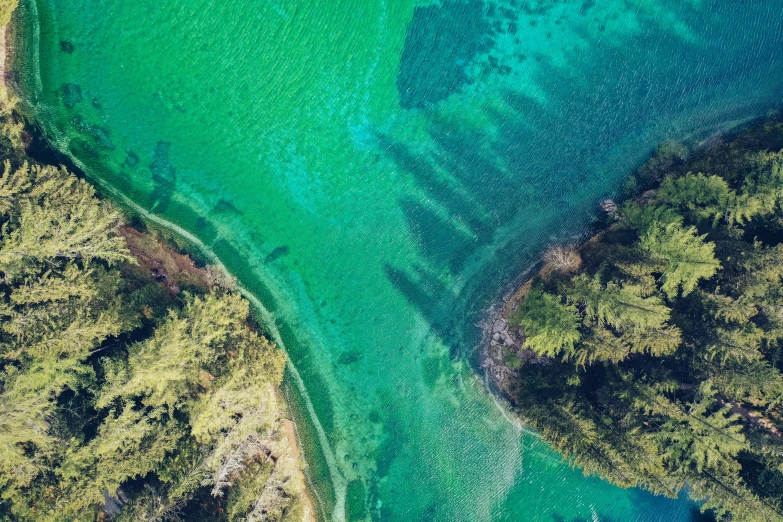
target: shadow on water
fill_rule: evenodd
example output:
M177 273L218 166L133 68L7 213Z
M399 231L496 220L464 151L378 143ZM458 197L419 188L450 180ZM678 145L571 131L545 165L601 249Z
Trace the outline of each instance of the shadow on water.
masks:
M489 49L490 43L486 37L490 28L484 13L484 2L471 0L446 1L447 7L436 4L416 8L413 20L408 26L406 40L416 45L406 45L401 58L401 70L396 83L400 94L400 103L403 108L421 108L430 103L435 103L446 98L470 80L464 70L477 53ZM445 39L442 32L433 29L433 27L457 28L459 34ZM428 59L430 55L439 56L448 56L451 60L440 60L433 63ZM428 50L427 54L421 53L418 45Z
M574 7L571 14L586 21L574 30L586 45L583 50L569 53L566 66L547 55L523 56L518 21L527 20L527 30L533 30L553 16L553 5L533 8L526 3L511 10L499 2L448 1L416 9L408 29L397 84L403 107L423 110L427 116L428 150L382 134L378 143L401 170L413 176L418 192L398 198L409 232L426 261L425 267L386 267L389 280L409 299L442 338L446 331L473 329L465 317L478 309L467 301L483 302L498 292L511 267L507 263L495 273L483 274L481 288L450 294L448 285L433 283L445 276L459 277L481 248L490 246L510 259L528 259L546 244L549 234L579 234L602 197L611 197L625 175L646 158L658 141L717 124L734 116L730 106L711 111L704 109L722 100L734 87L751 88L743 74L759 51L751 38L742 38L721 25L709 35L696 25L684 36L652 19L640 19L636 33L624 35L623 45L605 38L603 25L592 28L597 3L588 1ZM463 96L472 78L489 78L512 74L545 95L541 100L501 82L495 87L478 86ZM685 21L699 14L692 6L678 5L674 12ZM443 109L454 95L462 96L458 118ZM729 63L711 48L718 44L743 59ZM513 51L493 48L499 38L511 38ZM485 124L471 127L462 124L474 117L484 118ZM515 228L501 240L497 232L505 227ZM455 318L455 303L462 302L463 315ZM749 102L741 104L742 116L748 116ZM458 31L461 38L437 38ZM524 64L529 60L536 62L533 69ZM760 69L750 69L754 75L765 73ZM467 73L469 65L481 72Z
M176 170L172 165L169 158L171 143L162 141L158 141L154 153L152 162L149 167L155 187L150 197L148 207L154 212L161 213L165 213L168 208L176 188Z
M384 268L388 279L407 300L420 311L432 330L442 341L448 345L454 354L459 347L455 340L455 325L453 321L447 321L449 306L456 297L436 275L425 268L420 266L413 266L410 272L386 264Z
M411 236L415 238L422 253L436 266L449 266L452 272L457 273L461 270L466 256L475 242L473 238L460 231L452 224L454 216L450 216L451 220L440 216L434 209L427 206L425 202L416 201L407 197L400 199L399 204L405 217Z
M659 142L720 125L737 117L749 117L769 108L769 100L754 90L753 77L770 73L782 58L760 60L753 39L734 34L730 25L720 24L706 30L696 24L691 42L653 19L642 21L638 32L624 37L621 44L601 40L604 28L584 34L585 50L573 53L565 67L544 55L502 57L490 49L497 38L521 33L517 13L503 13L500 6L488 1L482 22L470 22L472 3L447 0L437 5L417 8L410 26L397 83L403 108L414 109L426 115L428 144L412 143L391 133L379 136L379 146L414 182L415 190L398 198L397 202L424 261L410 266L385 265L386 277L427 322L454 357L464 356L468 339L476 335L474 316L498 293L504 281L531 261L553 236L580 234L602 198L614 196L624 177L645 159ZM471 60L482 71L476 77L517 75L543 94L541 100L502 82L493 88L472 85L466 67ZM573 518L572 506L551 517L554 522L623 521L599 505L592 518ZM639 490L632 494L636 513L656 513L665 501ZM455 50L430 40L432 35L453 32L455 20L462 20L463 46ZM586 1L576 6L578 16L588 20L600 9L600 3ZM709 522L715 518L694 508L687 517L694 522ZM546 13L532 12L528 27L537 27ZM690 6L677 6L676 13L686 19L694 13ZM730 63L714 48L719 47L738 59ZM733 92L754 93L737 104ZM480 276L473 277L472 264L481 265ZM464 276L468 284L455 287L453 281ZM529 62L535 63L526 77L521 73ZM452 114L458 100L458 116Z
M778 37L765 39L767 47L757 48L760 37L744 38L735 23L725 24L705 11L733 18L730 5L710 0L698 11L673 1L649 2L528 2L520 0L445 0L414 8L396 82L402 108L398 122L410 116L426 124L412 141L385 128L378 140L387 157L411 180L414 189L396 198L403 225L421 256L416 261L385 263L385 276L426 321L455 358L464 354L476 314L514 272L527 265L553 236L581 232L600 198L612 194L621 178L667 134L709 124L725 114L674 125L674 118L687 116L697 102L730 100L731 80L749 69L746 81L735 92L746 95L764 71L752 64L772 64L767 72L780 70L781 61L773 56L783 31L754 26ZM348 470L365 460L375 463L374 475L363 482L351 476L345 497L348 520L360 519L368 513L377 520L443 520L471 502L456 501L448 486L476 491L474 470L458 467L447 474L419 456L411 448L440 434L419 429L400 407L408 398L400 375L400 388L368 412L369 424L383 436L367 456L355 451L340 456ZM233 260L232 269L271 314L284 315L286 303L278 301L254 273L245 253L229 236L218 235L216 224L253 216L249 207L220 198L203 217L185 206L175 190L187 183L192 167L178 154L185 143L174 144L179 172L170 159L171 144L160 140L157 145L119 152L126 164L110 181L158 214L176 217L177 224L196 233L222 260ZM659 21L642 20L637 36L624 37L622 46L614 45L601 29L574 37L580 28L552 36L546 32L578 24L598 26L602 17L643 4L674 5L677 14L696 12L703 20L705 45L685 42L659 26ZM307 350L295 348L302 341L294 323L274 322L306 387L329 446L351 436L339 414L344 409L325 373L332 370ZM79 134L71 143L73 155L94 166L115 147L99 118L71 119L76 112L88 110L89 90L70 83L59 91L71 128ZM445 357L420 350L421 378L431 393L451 390L440 377L452 375ZM521 513L531 514L525 482L520 479L495 513L497 520L518 520ZM259 264L284 265L298 257L297 244L281 236L258 259ZM497 437L477 451L478 437L468 430L449 439L458 448L471 448L470 464L475 454L497 455ZM336 362L353 375L363 366L364 347L349 346ZM590 516L586 508L563 503L552 521L575 522L574 513ZM631 502L654 517L660 504L641 491ZM553 63L559 40L575 46L565 65ZM619 520L606 503L596 507L599 520ZM142 181L137 189L124 179L132 171ZM723 42L737 40L745 47L727 50ZM742 101L744 114L754 104ZM735 9L752 12L748 3ZM574 15L563 23L564 10ZM408 487L417 497L404 497ZM557 495L582 495L568 490ZM747 62L733 58L748 54Z

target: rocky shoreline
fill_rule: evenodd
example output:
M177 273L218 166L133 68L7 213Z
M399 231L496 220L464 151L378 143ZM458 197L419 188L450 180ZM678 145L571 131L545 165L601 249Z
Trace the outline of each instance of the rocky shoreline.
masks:
M482 319L474 325L481 330L479 367L485 372L485 381L492 392L505 396L504 386L511 377L517 376L517 372L508 364L508 353L513 354L521 364L546 364L550 359L536 355L533 351L524 347L525 336L521 328L509 324L509 318L518 307L529 290L535 275L545 277L553 271L578 269L580 262L579 253L585 245L598 240L616 219L619 204L614 199L606 198L596 205L596 215L602 219L594 230L580 240L560 245L553 242L535 263L521 271L515 279L516 283L499 299L487 308ZM694 140L687 146L675 141L666 141L658 145L647 161L632 172L628 178L641 182L644 188L624 187L625 199L629 198L646 201L653 197L660 178L670 169L685 162L695 154L707 153L756 123L765 121L778 115L779 111L771 111L766 116L737 122L727 129L720 129L698 140ZM576 265L567 268L568 261L553 256L553 251L571 251L576 257Z
M517 329L510 329L508 322L509 310L514 310L518 304L523 289L527 286L527 281L515 290L505 295L498 303L491 305L480 322L475 325L482 330L481 345L482 346L480 368L484 371L489 383L496 389L502 389L502 384L513 372L506 363L504 355L508 350L523 351L524 336L522 332ZM530 269L524 273L530 273Z
M513 352L522 364L547 364L548 358L539 356L531 350L524 347L525 335L521 328L510 324L509 318L518 307L528 292L535 276L553 270L554 264L548 257L553 250L551 245L540 259L522 271L516 279L517 283L513 286L495 303L488 308L481 319L475 326L482 331L480 344L481 350L479 367L484 371L486 381L490 391L505 396L504 386L509 378L517 375L514 369L510 367L506 355Z
M510 352L515 355L520 364L548 364L549 358L539 356L531 350L524 347L525 335L521 328L510 324L510 316L516 311L528 292L536 275L544 277L556 271L575 272L581 265L580 251L585 245L598 239L614 220L619 206L613 199L608 198L601 201L596 210L602 216L606 218L604 223L578 243L550 244L539 260L521 272L517 278L519 282L499 300L488 308L483 317L475 326L482 330L480 368L485 372L486 380L493 391L505 395L504 386L510 377L516 377L517 373L508 363L507 357ZM654 190L648 190L636 197L645 199L654 194Z
M614 199L605 198L596 207L596 214L603 219L596 229L580 240L563 244L552 243L535 263L525 269L515 278L516 284L486 310L482 318L475 326L481 330L479 367L484 371L487 384L491 391L505 397L505 386L511 378L519 376L508 362L508 355L513 354L520 364L548 364L549 358L539 356L530 349L524 348L525 336L521 328L509 324L509 318L518 307L528 292L535 275L545 277L554 271L576 271L581 265L580 251L585 245L598 239L616 219L618 204ZM673 165L686 159L690 151L679 143L663 142L655 151L648 160L632 174L637 177L648 180L655 179ZM654 194L654 190L644 190L628 196L647 200ZM716 139L712 137L701 145L707 149Z

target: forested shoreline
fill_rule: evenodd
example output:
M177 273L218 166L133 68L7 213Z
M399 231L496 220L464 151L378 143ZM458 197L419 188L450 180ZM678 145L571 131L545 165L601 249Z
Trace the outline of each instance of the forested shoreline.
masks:
M575 466L624 487L639 486L655 493L675 497L683 490L722 520L760 521L783 520L783 202L783 120L779 116L752 124L727 139L717 138L693 153L674 143L664 143L627 183L626 193L633 196L619 206L604 204L606 227L584 244L551 246L540 272L524 286L506 312L507 330L492 343L501 355L501 370L494 373L498 384L519 416Z
M233 280L215 267L196 268L188 259L165 248L158 238L123 226L124 216L89 185L62 167L38 164L27 156L22 142L29 142L21 116L5 101L1 117L0 157L4 162L0 184L0 499L0 520L18 521L173 520L206 521L303 520L304 484L283 423L286 408L277 391L283 376L285 355L257 331L247 301L235 290Z

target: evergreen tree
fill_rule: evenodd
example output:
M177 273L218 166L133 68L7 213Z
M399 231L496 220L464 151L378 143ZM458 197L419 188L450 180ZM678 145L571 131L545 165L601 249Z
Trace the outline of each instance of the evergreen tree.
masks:
M120 222L119 214L106 203L95 201L93 188L85 182L52 167L29 167L25 165L13 176L26 177L31 185L29 192L16 194L14 218L6 223L3 231L4 239L0 254L0 269L7 271L13 266L21 262L40 262L57 258L90 260L100 259L110 263L131 261L123 240L115 234Z
M128 502L114 518L121 520L158 520L173 519L199 495L212 493L223 499L220 509L232 513L230 520L279 520L296 512L299 485L292 480L296 464L279 432L279 402L275 390L282 378L285 356L249 327L249 304L236 293L214 287L204 295L182 295L178 301L137 266L119 232L120 216L108 203L98 200L90 186L61 169L22 163L18 169L7 163L0 184L0 374L0 520L48 522L103 520L106 497L128 495Z
M620 330L639 330L658 329L663 327L670 317L670 309L666 307L659 296L642 297L640 288L632 286L624 286L612 280L603 286L598 275L590 278L583 274L574 278L568 290L568 297L583 308L586 319Z
M743 450L748 449L739 415L730 413L729 407L725 407L715 410L713 399L705 398L689 407L687 412L673 417L662 426L659 435L666 461L672 461L677 466L693 467L699 475L706 470L713 474L730 475L739 471L740 465L734 458Z
M574 306L562 304L559 298L536 288L528 294L523 306L519 312L519 320L525 329L526 335L525 344L540 355L554 356L564 352L568 354L573 353L574 347L581 337L579 330L580 319Z
M667 177L662 183L658 193L658 198L661 202L672 206L693 216L697 220L711 220L715 222L727 216L729 209L733 207L737 197L736 193L730 189L727 182L719 176L706 176L700 173L696 175L689 173L681 177Z
M677 298L681 287L683 296L687 295L695 289L697 284L700 279L712 277L720 268L720 263L715 257L714 253L715 247L714 243L704 241L706 235L697 236L695 227L684 228L676 222L665 225L655 225L642 237L641 246L650 253L653 257L661 259L666 265L666 269L662 276L663 283L661 289L669 299Z
M768 152L771 143L783 149L783 119L753 126L734 140L685 161L672 162L659 188L623 205L617 219L573 255L583 262L576 272L543 272L509 321L526 336L525 347L538 356L511 351L518 362L500 383L525 421L572 464L624 487L640 486L658 494L676 496L684 489L721 520L764 522L783 520L783 302L783 152ZM691 172L714 172L710 176Z

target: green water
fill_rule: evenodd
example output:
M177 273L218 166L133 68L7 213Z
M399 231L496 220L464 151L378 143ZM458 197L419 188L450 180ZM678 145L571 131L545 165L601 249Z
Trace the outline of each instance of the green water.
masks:
M474 324L490 300L551 241L582 233L601 198L616 194L624 176L662 140L703 132L778 106L783 85L783 8L778 0L743 2L695 0L476 1L350 0L24 0L20 16L27 37L19 43L17 79L49 139L92 177L204 243L260 303L271 331L291 355L287 390L296 413L322 518L338 520L455 521L695 521L691 504L619 489L570 469L543 443L513 422L491 398L470 363L479 336Z

